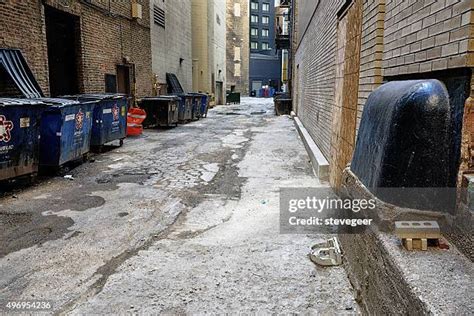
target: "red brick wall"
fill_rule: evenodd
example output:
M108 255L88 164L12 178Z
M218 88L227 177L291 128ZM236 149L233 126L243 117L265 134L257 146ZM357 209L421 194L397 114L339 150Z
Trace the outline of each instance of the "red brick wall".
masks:
M68 1L46 0L47 4L66 12L80 16L81 50L78 55L80 59L79 82L81 92L105 92L104 74L116 74L116 65L122 63L124 57L128 57L135 67L137 90L137 98L152 94L151 50L149 21L149 1L136 1L143 5L143 19L131 19L131 1L110 1L110 11L108 0L93 1L94 7L81 3L77 0L71 0L68 6L62 5ZM42 2L38 0L21 1L13 0L0 1L0 15L7 18L0 20L0 45L4 47L21 48L30 66L45 94L49 94L48 66L44 10Z

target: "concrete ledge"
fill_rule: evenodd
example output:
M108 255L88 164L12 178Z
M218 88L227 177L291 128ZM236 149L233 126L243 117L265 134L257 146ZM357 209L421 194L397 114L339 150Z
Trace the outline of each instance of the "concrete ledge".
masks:
M474 283L474 265L472 261L472 254L466 249L472 249L472 232L459 232L460 226L456 225L451 214L403 208L385 203L372 195L352 172L348 167L344 172L342 195L347 198L358 199L375 198L377 206L375 213L364 214L378 223L364 234L339 235L343 249L346 269L357 294L358 301L368 314L377 315L423 315L427 314L442 315L459 315L470 314L474 308L474 292L470 289ZM450 232L455 229L464 242L460 244L458 239L454 239L449 234L444 236L457 245L450 244L450 249L429 248L428 251L408 251L403 248L399 240L393 233L393 225L395 220L436 220L443 228L443 232ZM461 246L460 250L455 246Z
M320 180L325 181L329 181L329 164L325 157L315 143L309 133L303 125L297 116L292 115L297 129L302 139L308 153L310 157L313 168L316 174Z

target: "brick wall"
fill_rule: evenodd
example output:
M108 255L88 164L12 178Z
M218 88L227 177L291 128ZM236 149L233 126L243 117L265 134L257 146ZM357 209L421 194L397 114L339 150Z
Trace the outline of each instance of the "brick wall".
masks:
M334 0L332 1L320 1L315 13L309 24L308 29L300 41L295 56L295 69L298 68L298 78L295 79L299 88L297 100L298 115L310 134L325 156L330 160L330 147L332 124L332 109L334 105L335 85L335 69L337 37L337 12L345 0ZM306 3L299 0L298 5L298 13L302 11ZM300 23L299 32L305 29Z
M245 95L248 95L249 79L249 12L248 1L244 0L227 0L227 18L226 22L227 26L227 45L226 49L227 75L227 89L230 90L231 86L235 86L236 91L240 92Z
M137 1L143 5L143 19L136 20L131 18L131 4L127 1L111 1L109 6L109 1L93 1L92 5L81 4L78 0L72 0L68 2L55 0L37 1L25 1L7 0L0 3L0 9L5 19L0 20L1 32L1 47L21 48L33 72L45 94L49 95L49 79L44 7L42 2L60 10L80 17L80 42L81 48L78 52L79 64L78 75L80 92L105 92L104 74L116 74L116 65L122 63L124 57L128 57L131 63L135 64L137 97L149 95L152 89L151 58L149 19L149 1Z
M384 39L384 56L383 67L385 76L392 76L411 73L425 72L470 66L473 66L468 57L469 39L471 28L470 21L472 5L472 0L432 0L420 1L386 0L386 9Z
M370 93L380 85L386 77L393 79L403 75L410 77L436 77L435 71L459 68L471 68L474 64L474 44L473 9L474 3L470 0L427 0L423 1L405 0L363 0L359 87L357 105L357 129L359 124L364 105ZM330 118L335 105L335 91L337 23L336 13L346 1L320 1L314 13L307 10L312 6L305 0L297 0L296 7L298 13L305 7L305 13L297 15L294 21L297 25L296 32L293 93L295 110L313 138L331 164L334 163L335 152L344 148L336 148L330 153L330 133L337 129L341 121L331 122ZM473 168L474 153L472 140L474 132L468 120L472 115L472 106L468 106L474 97L474 89L471 87L471 98L466 104L464 112L461 173ZM308 23L307 18L311 12L312 18Z

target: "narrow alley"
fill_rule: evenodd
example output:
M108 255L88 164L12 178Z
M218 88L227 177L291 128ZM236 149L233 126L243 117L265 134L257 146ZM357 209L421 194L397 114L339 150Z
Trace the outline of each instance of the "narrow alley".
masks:
M123 147L105 153L70 171L73 181L60 177L44 179L41 183L0 199L1 219L6 229L0 233L7 242L1 253L0 297L22 300L50 300L54 312L80 315L138 313L142 314L225 313L312 313L325 314L358 313L358 307L343 266L326 269L315 266L308 258L310 247L326 237L321 235L286 235L279 232L279 189L283 187L308 187L329 186L314 177L307 153L289 116L274 116L272 100L244 98L240 105L219 106L209 111L209 118L174 129L147 130L139 139L127 139Z

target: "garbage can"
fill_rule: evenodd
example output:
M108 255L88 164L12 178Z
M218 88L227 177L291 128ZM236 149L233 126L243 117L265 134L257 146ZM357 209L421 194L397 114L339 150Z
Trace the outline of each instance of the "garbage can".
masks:
M201 115L201 110L202 98L201 94L197 93L190 93L190 96L191 94L193 99L192 116L192 120L199 120L199 119Z
M190 122L192 119L193 97L191 95L187 94L181 94L176 96L181 99L179 101L178 121L181 123Z
M39 131L41 114L44 109L44 104L39 101L28 99L14 99L0 98L0 181L8 180L22 176L33 175L38 172L39 158Z
M81 159L90 151L90 145L93 113L94 107L97 102L80 102L68 99L50 98L42 98L37 100L39 100L49 106L42 112L40 132L41 137L40 142L40 166L59 167L66 163Z
M84 94L71 96L67 96L64 98L74 99L80 102L96 102L93 113L93 119L90 146L96 149L99 149L106 144L118 140L120 141L120 146L122 145L127 133L127 123L128 101L128 96L121 94L115 94L108 93L104 94Z
M292 100L290 95L286 93L282 93L275 96L274 98L275 114L278 115L288 115L291 113L292 105Z
M139 107L143 109L147 114L146 118L143 123L143 127L166 126L178 126L178 117L179 98L175 96L160 96L158 97L150 97L144 98L139 102Z

